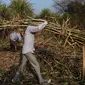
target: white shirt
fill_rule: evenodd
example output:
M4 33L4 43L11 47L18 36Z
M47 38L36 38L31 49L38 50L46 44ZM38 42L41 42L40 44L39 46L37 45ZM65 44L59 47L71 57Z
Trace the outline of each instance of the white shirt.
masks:
M19 40L20 42L22 39L21 34L19 33L14 32L10 34L10 39L13 41Z
M25 32L24 43L22 50L23 55L24 54L30 52L34 53L35 48L34 47L34 34L33 36L32 32L36 32L40 31L48 24L46 20L45 22L41 24L38 26L28 26Z

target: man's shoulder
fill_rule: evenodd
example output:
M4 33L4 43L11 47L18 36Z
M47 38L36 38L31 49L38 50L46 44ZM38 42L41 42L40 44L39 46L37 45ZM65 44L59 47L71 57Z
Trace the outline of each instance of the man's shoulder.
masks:
M33 27L30 25L25 29L28 30Z

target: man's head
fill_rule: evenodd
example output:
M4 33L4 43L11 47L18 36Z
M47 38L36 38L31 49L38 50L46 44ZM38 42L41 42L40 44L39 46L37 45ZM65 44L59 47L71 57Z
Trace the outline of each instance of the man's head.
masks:
M25 32L25 30L21 28L18 29L18 30L20 33L23 38L25 33L24 30Z

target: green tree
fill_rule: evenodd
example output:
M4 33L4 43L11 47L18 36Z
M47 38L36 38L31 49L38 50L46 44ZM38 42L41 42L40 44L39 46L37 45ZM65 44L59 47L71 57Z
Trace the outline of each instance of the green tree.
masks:
M57 19L58 21L61 20L61 17L59 13L55 13L52 11L50 11L52 10L48 8L44 8L38 16L35 17L40 18L42 18L52 22L56 22Z
M5 19L10 19L11 15L10 7L9 9L5 4L1 3L0 4L0 18Z
M10 3L9 8L11 8L11 10L14 16L20 18L24 18L28 16L33 16L34 14L32 6L33 5L25 0L11 0L11 5Z
M85 0L53 0L54 2L53 8L54 7L56 12L64 13L67 8L68 8L67 5L72 2L84 3L85 1Z
M42 18L47 18L51 16L52 14L51 10L47 8L45 8L41 11L40 16Z
M85 4L79 3L77 0L76 2L72 2L67 5L67 7L68 9L64 11L70 14L72 18L71 20L74 25L75 25L75 24L80 26L81 28L85 28Z
M54 7L55 9L61 11L63 14L62 19L67 19L65 18L70 16L72 18L70 19L71 25L77 25L81 28L85 28L85 7L84 0L64 0L57 2L57 0L54 0ZM58 8L59 9L57 9L57 8Z

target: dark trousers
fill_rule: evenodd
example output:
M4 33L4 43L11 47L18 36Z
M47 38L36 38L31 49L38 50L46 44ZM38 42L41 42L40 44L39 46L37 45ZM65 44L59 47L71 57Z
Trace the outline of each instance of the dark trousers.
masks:
M17 51L17 42L15 41L10 40L10 49L13 51Z

